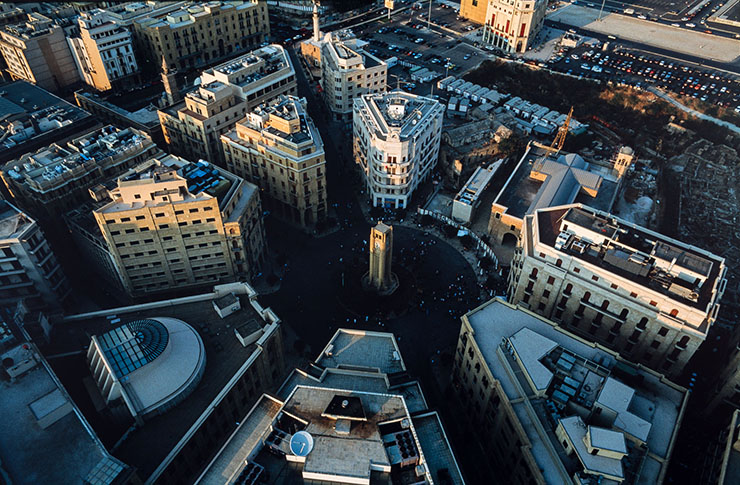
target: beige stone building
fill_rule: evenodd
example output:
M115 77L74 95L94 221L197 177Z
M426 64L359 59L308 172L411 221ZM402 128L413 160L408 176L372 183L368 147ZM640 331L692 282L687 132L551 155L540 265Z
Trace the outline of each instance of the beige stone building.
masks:
M224 1L217 0L206 3L190 2L185 4L176 10L165 13L155 13L134 19L132 24L137 50L144 57L150 71L160 68L163 57L166 65L182 71L199 68L255 48L268 40L270 29L266 2L259 2L255 0L237 1Z
M419 185L429 178L438 161L444 111L444 106L434 99L394 90L388 93L364 95L354 101L353 150L354 158L364 174L368 195L373 206L397 209L408 208L413 194Z
M110 16L105 10L93 9L80 14L78 21L80 36L67 38L81 78L86 83L99 91L106 91L138 81L139 68L135 58L131 35L126 27L115 24Z
M37 222L19 209L4 200L0 200L0 305L12 306L23 299L26 306L34 310L44 308L58 311L71 290L66 277Z
M452 385L464 407L460 411L477 431L477 436L471 438L480 442L501 482L515 484L573 484L663 483L689 397L688 391L655 372L624 360L614 352L577 336L536 314L494 298L463 316L453 367Z
M152 157L158 156L163 153L146 134L133 128L119 129L109 125L71 140L64 146L52 144L7 163L0 171L0 175L7 189L18 205L40 218L50 218L71 210L89 200L88 190L95 185L111 179Z
M354 100L365 94L385 93L387 80L387 64L378 58L362 49L362 44L356 39L342 41L332 33L328 33L325 37L321 47L322 85L324 98L327 105L337 121L352 122Z
M574 204L538 210L524 219L521 246L517 248L510 270L508 300L549 318L573 332L617 351L626 358L672 377L678 376L693 354L706 338L716 318L727 282L724 259L705 251L580 204Z
M259 192L256 186L205 162L192 163L171 154L157 159L151 159L123 174L112 189L95 188L90 192L103 203L92 212L126 291L134 297L153 292L206 285L254 276L263 260L265 243Z
M258 185L268 198L265 204L280 216L306 228L326 218L327 209L325 153L322 140L318 130L306 111L305 99L292 96L281 96L274 101L258 106L236 125L236 129L222 135L221 140L228 169Z
M269 45L202 72L200 86L195 90L186 94L182 101L159 111L159 118L166 141L173 152L191 160L204 159L223 166L223 158L219 136L234 128L237 121L254 108L283 94L297 94L297 85L294 68L285 49L278 45Z
M7 71L13 80L19 79L26 80L50 91L57 92L75 83L80 80L73 57L66 41L64 30L47 17L37 13L28 14L28 19L25 23L5 26L0 31L0 52L4 58L7 65Z
M483 42L510 53L522 53L531 47L532 41L542 27L548 2L544 0L461 0L460 16L479 24L484 24L483 33Z

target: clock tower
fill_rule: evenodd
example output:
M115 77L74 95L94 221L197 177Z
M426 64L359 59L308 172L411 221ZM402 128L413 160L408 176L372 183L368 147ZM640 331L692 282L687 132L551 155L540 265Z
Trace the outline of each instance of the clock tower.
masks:
M393 232L392 227L380 222L371 230L370 239L370 265L367 280L368 285L376 290L379 294L391 294L398 286L398 280L396 275L391 272L393 240Z

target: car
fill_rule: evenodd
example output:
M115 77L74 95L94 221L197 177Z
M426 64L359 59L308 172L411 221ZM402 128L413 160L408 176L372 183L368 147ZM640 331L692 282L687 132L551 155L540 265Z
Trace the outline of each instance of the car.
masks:
M573 54L572 53L571 58L575 60L579 59L579 56L577 54Z
M644 15L641 14L637 16L637 18L643 20L647 20L647 17Z
M466 60L470 59L471 55L470 54L466 54L463 58L465 60Z
M598 66L594 66L590 69L594 72L599 73L603 72L603 68Z
M590 70L591 68L592 67L588 65L590 64L585 63L584 62L581 66L582 69L586 70Z
M676 23L672 23L671 26L676 27L680 27L680 24Z
M697 26L693 23L686 23L685 26L688 27L693 28Z

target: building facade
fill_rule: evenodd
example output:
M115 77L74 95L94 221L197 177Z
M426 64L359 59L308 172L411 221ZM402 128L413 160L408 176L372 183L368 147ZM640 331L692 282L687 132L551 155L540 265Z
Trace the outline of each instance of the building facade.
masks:
M352 118L354 100L365 94L385 93L387 80L387 64L383 61L362 49L356 39L343 41L330 32L325 37L324 41L321 45L322 86L325 101L337 121L351 122Z
M354 101L353 140L354 161L360 166L365 178L366 187L373 206L398 209L407 208L414 191L423 182L429 178L437 163L441 138L444 106L434 99L397 91L387 93L362 96Z
M506 52L515 53L522 53L531 47L534 38L542 27L548 2L544 0L461 0L460 16L479 24L483 24L483 42Z
M0 50L7 65L7 71L14 80L26 80L50 91L57 92L64 89L80 80L72 54L66 41L64 30L50 19L40 14L28 14L28 19L24 24L8 25L0 29Z
M99 91L106 91L133 83L138 81L139 68L134 55L132 36L126 27L114 23L108 12L98 9L94 9L80 13L78 21L80 36L67 38L72 53L82 80Z
M155 13L134 19L132 24L137 50L142 55L150 72L160 68L163 58L167 66L183 71L200 68L218 61L255 48L268 40L270 31L267 9L267 3L254 0L224 2L217 0L202 4L195 2L186 3L178 9L165 14Z
M197 89L186 94L183 101L159 111L159 118L166 141L173 152L191 160L202 158L216 164L224 165L220 136L233 128L238 121L254 108L283 94L297 94L297 85L294 68L285 49L278 45L268 45L201 73L201 84Z
M266 202L278 215L307 228L326 218L327 210L325 153L322 138L306 110L305 99L292 96L281 96L274 101L258 106L236 125L236 129L222 135L221 140L228 169L254 183L270 198Z
M508 299L556 322L576 334L615 350L631 361L643 364L671 377L677 377L706 337L719 312L719 301L727 285L724 259L700 249L656 233L603 212L578 204L537 210L524 218L521 245L514 256L509 277Z
M41 218L58 216L75 208L90 199L88 190L95 185L119 175L150 158L164 154L147 135L133 128L119 129L109 125L71 140L64 146L53 144L9 162L0 171L0 175L7 189L19 206Z
M580 338L536 314L494 298L463 316L453 367L452 386L463 405L461 412L479 433L477 437L503 483L539 484L636 483L663 483L688 401L689 392L656 372L624 361L614 352Z
M258 187L221 169L217 169L206 162L190 163L171 154L157 159L151 159L119 177L115 187L108 191L109 201L102 195L103 204L92 212L126 290L133 298L148 293L229 281L242 277L248 278L256 274L264 256L264 231ZM94 190L97 196L107 191L103 187Z
M69 295L71 290L65 275L38 224L31 218L20 210L4 200L0 200L0 305L12 305L23 299L27 307L34 309L60 309L64 301Z

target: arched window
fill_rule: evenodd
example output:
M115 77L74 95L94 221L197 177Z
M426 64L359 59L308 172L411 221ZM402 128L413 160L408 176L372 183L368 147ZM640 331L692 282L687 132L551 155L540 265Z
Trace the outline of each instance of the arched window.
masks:
M557 259L556 264L557 267L561 267L562 263L562 259Z
M530 278L534 279L536 278L538 273L538 269L537 268L533 268L530 274Z
M573 285L569 283L568 283L564 291L565 296L566 295L570 295L572 293Z
M602 303L601 308L603 310L607 310L609 306L610 302L608 300L604 300Z
M682 336L680 340L677 345L682 348L686 348L688 344L690 339L689 336Z
M626 320L629 313L629 310L627 309L623 309L620 314L620 319L625 320Z
M677 317L678 313L678 309L672 309L670 313L670 316L675 317Z
M583 295L582 300L582 301L587 302L589 302L591 295L591 293L589 292L587 292Z
M637 328L641 329L645 329L648 320L647 317L642 317L638 323L637 326Z

